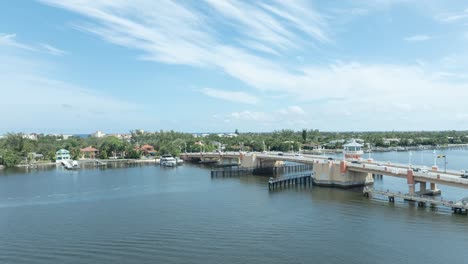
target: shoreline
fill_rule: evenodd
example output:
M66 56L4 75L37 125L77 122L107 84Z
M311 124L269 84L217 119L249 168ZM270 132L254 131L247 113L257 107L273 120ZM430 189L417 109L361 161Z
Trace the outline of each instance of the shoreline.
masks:
M159 159L85 159L83 160L77 160L79 165L87 165L85 166L91 165L100 166L95 163L98 161L107 164L134 164L153 163L158 164ZM24 164L19 164L13 167L18 168L44 168L53 167L59 165L60 165L60 163L52 162L40 162L36 163ZM6 169L6 167L2 168ZM0 169L2 169L1 166Z

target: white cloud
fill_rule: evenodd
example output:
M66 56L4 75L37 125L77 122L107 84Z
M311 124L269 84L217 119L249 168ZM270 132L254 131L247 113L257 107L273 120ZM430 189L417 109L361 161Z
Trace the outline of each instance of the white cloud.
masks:
M38 52L46 52L53 55L60 56L66 53L62 50L52 46L52 45L47 44L43 43L36 45L26 44L18 41L17 38L16 34L0 34L0 46L7 46L16 48L29 51Z
M249 104L253 104L257 103L258 99L254 96L244 92L235 91L237 92L208 88L205 88L200 91L204 94L211 97L220 99L228 101L242 103Z
M276 124L284 124L285 122L292 123L304 123L305 121L303 120L305 112L301 107L297 106L291 106L279 109L274 111L268 112L253 111L247 110L237 112L233 112L229 114L225 115L218 116L215 118L221 118L238 121L255 122L261 125L266 125L268 126Z
M87 22L78 24L76 28L96 35L109 42L143 52L141 58L165 63L187 65L223 71L228 75L266 94L287 94L299 103L312 101L315 113L326 113L327 118L323 118L323 122L332 125L343 125L343 116L357 128L373 122L381 128L391 128L400 121L400 114L427 124L441 124L450 119L441 113L464 113L464 98L468 98L468 84L449 81L434 75L441 70L428 71L425 66L417 65L374 63L364 63L351 61L332 64L310 65L306 67L282 64L278 57L290 55L289 51L310 48L309 44L322 44L330 41L328 18L301 1L275 1L257 4L249 2L207 0L195 8L188 2L160 1L156 2L143 0L131 2L120 1L88 0L72 1L44 0L43 2L81 14L88 18ZM240 111L229 116L230 120L273 120L268 113L254 111ZM373 1L366 10L389 7L395 1ZM296 110L294 121L300 122L313 119L313 115ZM448 15L439 19L446 22L462 19L467 11ZM417 35L407 37L407 41L427 41L431 36ZM224 32L219 32L220 23L227 32L233 33L226 38L220 37ZM215 90L217 98L226 98L227 94ZM274 117L282 117L281 112L275 112ZM260 55L252 50L262 50ZM204 91L213 95L213 90ZM207 13L200 12L209 9Z
M22 49L25 50L31 51L35 51L37 50L33 47L32 46L21 43L16 40L16 34L0 34L0 46L4 45L5 46L9 46Z
M410 42L419 42L426 41L431 39L431 37L427 35L412 35L414 36L405 37L404 40Z
M66 52L62 50L52 46L52 45L41 43L43 44L40 44L43 49L50 54L58 56L61 56L65 54Z
M305 113L305 111L299 106L289 106L289 107L285 109L281 109L279 112L284 115L304 115Z
M436 18L438 21L447 23L461 21L459 20L464 20L468 19L468 9L465 9L465 10L458 12L452 12L442 13L437 15Z
M25 58L15 55L4 55L0 54L0 91L1 97L0 112L9 114L3 115L0 124L0 133L11 131L34 132L43 132L50 133L59 131L73 133L81 133L101 128L127 129L133 125L137 127L142 124L141 119L145 116L143 106L116 99L110 95L101 93L59 80L50 74L52 67L46 62L35 59L30 55ZM125 124L122 124L121 120L125 120Z

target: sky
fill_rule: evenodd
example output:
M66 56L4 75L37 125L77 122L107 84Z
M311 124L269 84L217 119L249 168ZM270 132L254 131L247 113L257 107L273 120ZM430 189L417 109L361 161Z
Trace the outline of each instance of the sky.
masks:
M149 131L170 130L189 132L233 132L236 128L241 132L266 132L281 129L318 129L323 131L468 130L468 1L404 0L346 0L334 1L282 0L256 1L225 0L174 1L165 0L23 0L0 2L0 132L49 133L89 133L98 130L110 133L123 133L136 128Z

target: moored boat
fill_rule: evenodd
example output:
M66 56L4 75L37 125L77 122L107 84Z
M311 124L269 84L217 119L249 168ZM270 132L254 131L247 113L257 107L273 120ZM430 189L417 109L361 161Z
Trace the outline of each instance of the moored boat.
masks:
M168 154L165 154L161 156L160 161L160 165L163 166L169 167L173 167L177 166L177 162L175 158Z

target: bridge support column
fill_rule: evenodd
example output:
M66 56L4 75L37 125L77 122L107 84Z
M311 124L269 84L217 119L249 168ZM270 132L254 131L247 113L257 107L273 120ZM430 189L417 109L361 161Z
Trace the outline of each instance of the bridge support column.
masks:
M436 183L430 183L430 190L426 192L430 195L437 195L441 194L441 190L437 188L437 187Z
M408 171L407 169L407 181L409 189L409 194L411 194L411 195L415 193L415 183L414 179L413 170L409 169Z
M334 186L344 188L358 186L362 186L373 183L372 173L370 173L353 170L348 169L345 161L341 161L340 164L329 162L318 162L314 163L313 167L313 171L312 182L317 185L326 186Z
M425 194L426 192L426 182L419 182L420 186L420 191L419 189L420 194Z

